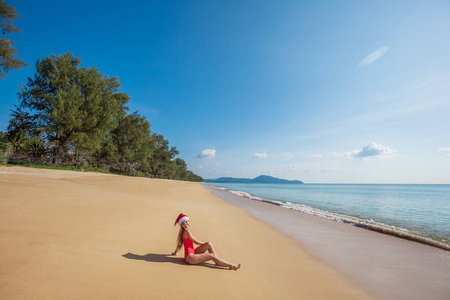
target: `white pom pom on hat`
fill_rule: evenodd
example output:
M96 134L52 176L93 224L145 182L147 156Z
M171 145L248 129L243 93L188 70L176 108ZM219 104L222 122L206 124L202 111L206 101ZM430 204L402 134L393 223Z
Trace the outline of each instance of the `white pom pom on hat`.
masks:
M180 213L176 220L174 224L175 227L177 223L178 224L181 226L181 224L185 221L190 219L185 215L181 213Z

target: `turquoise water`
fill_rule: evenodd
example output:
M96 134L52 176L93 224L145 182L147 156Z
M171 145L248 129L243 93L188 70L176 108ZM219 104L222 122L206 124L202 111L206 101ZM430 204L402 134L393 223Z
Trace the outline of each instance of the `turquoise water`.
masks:
M297 185L275 184L229 184L215 183L211 185L229 190L246 197L257 200L268 200L284 207L301 211L322 217L359 225L364 224L380 226L401 232L405 232L432 239L450 246L450 185L391 185L369 184L305 184Z

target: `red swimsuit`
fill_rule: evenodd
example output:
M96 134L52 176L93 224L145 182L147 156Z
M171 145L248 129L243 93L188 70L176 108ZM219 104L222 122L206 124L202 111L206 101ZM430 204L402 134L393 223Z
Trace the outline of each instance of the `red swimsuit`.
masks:
M187 257L190 254L195 254L196 252L194 248L193 243L189 238L184 238L184 232L183 235L183 240L185 252L185 262Z

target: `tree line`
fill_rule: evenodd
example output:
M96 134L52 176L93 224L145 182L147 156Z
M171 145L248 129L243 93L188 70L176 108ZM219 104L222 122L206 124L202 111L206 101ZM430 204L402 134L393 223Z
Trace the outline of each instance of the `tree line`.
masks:
M121 85L117 77L104 76L96 67L80 67L81 60L70 52L60 55L52 55L36 62L36 72L33 78L28 78L27 84L22 84L18 97L19 103L12 111L7 131L0 136L0 161L28 160L39 164L72 166L83 169L97 169L129 175L196 181L202 181L201 177L188 170L184 160L176 157L179 153L176 147L171 147L163 135L151 132L148 120L137 112L128 113L129 109L126 104L130 101L128 94L118 92Z

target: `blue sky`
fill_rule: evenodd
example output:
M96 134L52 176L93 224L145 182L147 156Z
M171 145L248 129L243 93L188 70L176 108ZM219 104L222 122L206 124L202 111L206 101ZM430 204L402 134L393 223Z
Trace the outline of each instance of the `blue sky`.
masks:
M252 178L262 174L312 183L450 183L450 17L450 1L131 1L124 5L124 1L8 1L23 17L14 22L23 32L9 36L19 51L19 56L33 66L11 72L6 79L0 81L0 130L6 130L10 112L17 100L18 87L35 73L36 59L69 51L82 59L82 66L96 66L104 75L117 76L122 84L121 91L130 94L130 112L137 110L151 122L152 130L164 135L179 151L191 170L205 178L227 176Z

